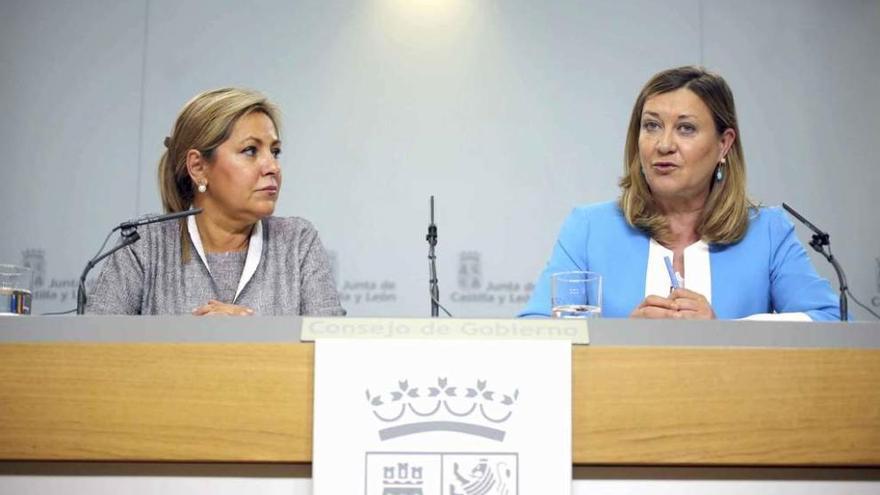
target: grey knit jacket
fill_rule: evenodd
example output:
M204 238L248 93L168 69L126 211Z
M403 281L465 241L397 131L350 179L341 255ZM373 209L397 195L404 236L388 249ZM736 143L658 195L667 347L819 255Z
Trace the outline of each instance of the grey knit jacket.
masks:
M211 299L219 299L216 283L189 238L190 260L184 264L181 259L181 240L179 223L171 221L139 227L140 241L118 251L107 260L88 299L86 312L93 314L188 314ZM307 315L342 316L346 311L341 307L331 272L328 258L315 229L307 220L296 217L269 217L262 220L263 232L262 256L253 275L233 303L249 307L258 315Z

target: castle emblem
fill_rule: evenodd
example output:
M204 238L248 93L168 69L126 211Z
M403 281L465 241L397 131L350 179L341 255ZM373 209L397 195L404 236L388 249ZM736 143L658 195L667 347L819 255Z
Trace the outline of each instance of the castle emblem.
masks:
M423 468L420 466L412 466L407 462L398 462L396 465L384 466L383 473L383 486L382 495L423 495Z
M38 289L43 288L45 283L46 270L45 251L42 249L27 249L22 252L22 266L31 269L33 273L33 288Z
M459 252L458 285L460 290L479 290L482 286L482 268L481 264L480 253L475 251Z

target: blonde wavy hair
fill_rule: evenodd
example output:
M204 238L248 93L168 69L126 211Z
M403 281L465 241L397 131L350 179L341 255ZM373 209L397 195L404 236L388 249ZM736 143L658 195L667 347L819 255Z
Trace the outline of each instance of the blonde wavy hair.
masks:
M158 166L159 189L164 209L168 213L186 210L193 203L196 187L189 174L186 163L186 155L191 150L197 150L210 163L216 149L229 138L235 125L241 117L254 112L261 112L268 116L280 135L280 111L264 95L252 90L231 87L207 91L197 95L184 105L177 118L171 135L165 138L165 150L162 154ZM181 233L182 259L185 263L190 259L187 223L181 220L180 225Z
M622 190L619 205L628 223L646 232L660 243L667 243L672 240L667 219L658 209L642 170L638 147L643 107L647 99L653 96L684 88L691 90L706 104L712 114L716 131L719 135L727 129L735 130L735 139L726 157L722 179L719 183L712 179L709 195L697 227L697 233L704 242L720 244L733 244L742 239L747 231L750 211L757 206L747 197L745 162L733 95L729 87L722 77L701 67L685 66L658 72L643 87L634 105L629 124L624 153L624 174L619 183Z

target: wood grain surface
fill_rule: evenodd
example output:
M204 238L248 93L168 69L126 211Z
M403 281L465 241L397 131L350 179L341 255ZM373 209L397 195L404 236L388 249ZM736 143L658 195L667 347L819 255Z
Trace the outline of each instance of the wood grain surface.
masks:
M0 460L146 461L163 462L310 462L314 349L312 344L143 344L31 343L0 345ZM577 465L816 466L880 466L880 350L839 349L602 347L573 347L573 461Z

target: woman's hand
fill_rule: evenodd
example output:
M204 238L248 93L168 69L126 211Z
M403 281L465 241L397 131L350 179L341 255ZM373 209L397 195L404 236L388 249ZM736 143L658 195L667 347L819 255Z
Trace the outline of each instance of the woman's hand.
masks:
M254 310L245 306L224 303L217 300L209 300L208 303L202 306L195 308L192 313L197 316L214 316L218 315L233 316L250 316L254 314Z
M701 319L705 320L716 319L714 311L707 299L703 295L686 289L681 288L673 290L669 297L677 307L677 311L674 318L687 319Z
M674 289L668 297L664 297L653 295L646 297L641 304L634 309L629 317L636 318L661 319L716 319L715 313L706 298L700 294L686 289Z
M634 309L629 317L636 318L659 319L668 318L674 318L678 308L675 302L670 298L666 298L655 295L649 295L643 300L641 304Z

